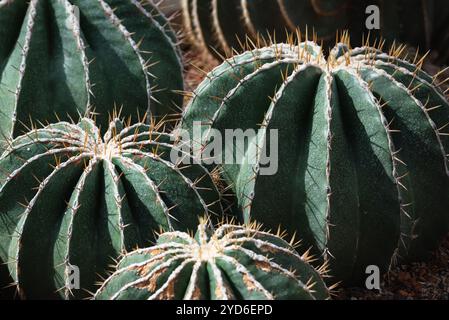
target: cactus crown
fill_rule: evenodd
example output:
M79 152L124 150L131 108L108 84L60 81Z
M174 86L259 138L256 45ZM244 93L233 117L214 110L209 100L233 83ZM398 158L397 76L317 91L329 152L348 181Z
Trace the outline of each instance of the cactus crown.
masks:
M61 122L37 129L15 139L0 158L0 258L7 263L11 275L20 293L29 298L61 296L65 298L86 296L86 292L81 290L71 291L67 282L71 265L77 266L81 274L81 288L91 291L98 274L103 274L113 259L137 246L145 246L155 239L155 230L188 230L197 225L198 217L205 214L212 217L222 217L223 213L219 194L208 170L198 164L185 165L170 158L173 150L182 160L190 155L184 155L172 145L173 136L156 130L162 126L139 123L127 127L120 119L113 120L103 138L93 120L84 117L78 124Z
M326 265L316 272L308 263L309 255L299 256L291 245L284 241L279 235L275 236L262 231L258 225L237 226L232 224L224 224L214 231L211 230L207 221L201 221L195 236L179 232L161 234L155 247L138 250L125 255L118 265L117 270L102 286L95 295L95 299L220 299L325 299L329 297L329 293L321 279L325 274Z

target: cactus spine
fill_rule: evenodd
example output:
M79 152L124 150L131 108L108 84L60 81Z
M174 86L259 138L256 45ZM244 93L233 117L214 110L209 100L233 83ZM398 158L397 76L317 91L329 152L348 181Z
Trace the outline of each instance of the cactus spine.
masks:
M163 299L178 300L182 299L191 300L219 300L242 299L246 300L289 299L297 299L312 300L329 298L329 293L321 277L325 267L318 272L309 265L307 256L299 256L292 246L279 237L261 231L253 226L246 227L224 224L213 233L204 222L198 228L195 237L185 233L175 232L162 234L154 247L138 250L125 255L118 265L117 270L105 282L95 295L95 299L116 299L149 300Z
M331 270L338 280L344 280L348 283L361 281L367 265L375 264L386 270L394 258L421 259L436 247L449 228L448 135L449 104L432 77L421 70L422 60L411 63L399 57L405 47L393 47L388 54L368 45L351 50L345 37L326 60L319 46L311 42L293 44L275 44L269 47L254 49L229 59L210 73L195 92L183 115L182 128L192 131L193 121L201 121L205 135L196 148L205 147L210 141L210 129L217 129L224 135L224 129L259 130L258 140L251 141L235 164L223 164L223 175L235 191L244 220L253 219L270 228L285 227L290 232L300 232L306 243L329 258ZM261 156L270 144L268 132L273 129L278 131L278 169L275 175L260 175Z
M6 148L8 142L26 130L23 124L28 124L29 120L54 123L60 120L78 119L80 115L97 115L97 121L103 130L107 130L109 116L114 105L122 106L122 115L133 117L136 122L138 112L142 115L148 112L155 117L172 114L176 107L182 105L182 98L171 91L183 89L181 56L176 43L176 38L167 21L151 2L132 0L97 0L93 1L79 0L1 0L0 6L0 101L0 152Z
M208 171L199 164L187 165L170 160L170 153L178 151L171 145L171 135L155 132L156 127L144 124L126 126L119 120L112 121L103 139L92 120L84 118L77 124L62 122L50 125L16 138L0 159L0 258L7 263L9 271L20 293L27 298L44 298L61 296L65 298L83 298L87 293L79 289L71 291L67 284L71 266L78 266L81 276L81 288L92 291L98 274L103 274L115 257L138 246L147 246L154 238L154 230L186 230L194 228L198 222L197 216L206 214L212 217L223 217L219 194Z

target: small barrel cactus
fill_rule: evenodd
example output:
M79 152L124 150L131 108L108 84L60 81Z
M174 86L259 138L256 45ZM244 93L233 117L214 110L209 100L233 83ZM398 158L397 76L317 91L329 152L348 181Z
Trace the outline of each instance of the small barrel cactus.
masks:
M0 160L0 258L8 265L9 271L20 293L27 298L44 298L61 296L65 298L84 298L87 293L82 290L70 290L68 279L74 265L79 269L81 289L91 290L95 284L97 274L103 274L114 259L124 252L134 249L138 246L147 246L155 239L154 230L190 230L196 226L201 215L223 218L219 194L208 171L198 164L185 165L177 161L171 161L173 153L184 159L189 156L179 153L170 143L171 137L167 134L154 132L155 126L139 124L126 127L118 120L112 121L103 139L92 120L84 118L77 124L60 122L15 138Z
M195 121L201 124L202 138L194 138L193 145L196 150L204 150L213 140L215 130L226 136L225 130L255 131L259 134L240 151L235 141L228 141L223 150L234 152L234 163L223 162L223 175L235 191L239 207L246 221L254 219L270 228L285 227L291 233L296 231L302 235L306 243L329 258L331 271L339 279L348 283L360 281L368 265L376 265L385 270L394 258L421 259L437 246L449 228L449 179L448 175L449 133L449 104L433 78L421 70L422 60L412 63L400 58L403 47L392 48L388 54L368 45L351 50L348 43L338 43L326 60L319 46L311 42L298 44L275 44L269 47L255 49L229 59L212 71L193 94L183 116L182 127L194 135ZM274 175L261 174L272 145L277 148L272 161L277 167Z
M172 91L183 89L181 54L177 47L175 34L170 28L166 19L150 1L124 0L16 0L0 0L0 7L0 120L0 152L6 148L5 144L25 131L23 124L29 124L29 120L54 123L60 120L79 119L79 115L95 114L98 125L106 132L110 115L113 105L122 106L122 114L137 120L138 116L150 112L155 118L174 113L176 106L182 106L182 97Z
M226 224L212 232L203 221L199 226L195 237L185 233L175 232L162 234L155 246L126 254L117 266L117 270L105 282L95 295L95 299L157 300L161 299L180 300L219 300L242 299L246 300L287 299L320 300L329 298L329 292L324 283L320 271L325 271L325 267L317 271L309 265L307 256L299 256L291 245L279 237L261 231L253 226L246 227Z

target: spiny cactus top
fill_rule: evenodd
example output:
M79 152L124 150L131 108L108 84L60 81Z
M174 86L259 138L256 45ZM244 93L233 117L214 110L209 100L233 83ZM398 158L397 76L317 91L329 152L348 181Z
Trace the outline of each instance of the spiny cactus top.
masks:
M119 119L112 122L103 139L99 130L90 119L84 118L77 125L64 122L57 123L16 138L0 159L0 258L7 263L12 276L21 293L30 298L51 297L57 289L62 289L57 293L66 298L72 297L67 282L72 265L78 267L81 275L81 288L92 290L97 273L102 274L109 264L122 253L138 246L145 246L155 239L153 230L190 230L198 224L198 216L222 217L220 198L209 172L200 165L194 164L186 166L172 159L171 153L177 150L172 147L169 134L154 132L154 127L142 124L125 127ZM73 290L73 295L78 298L87 295L83 290Z
M244 43L247 35L253 42L271 38L279 42L286 40L286 29L293 33L298 28L303 31L313 29L319 42L323 41L325 49L333 45L336 31L350 30L355 40L354 44L360 45L363 34L367 35L369 30L373 37L383 37L390 45L395 41L412 45L426 50L431 49L438 50L441 61L448 61L449 57L449 29L446 22L449 17L449 8L444 1L436 0L392 0L388 1L378 0L183 0L183 8L184 24L192 44L200 47L205 52L209 51L216 56L232 54L232 48L239 50L241 46L238 39ZM367 21L371 23L379 21L381 29L367 30L366 25ZM372 11L365 11L371 5L376 5L379 11L377 16L372 16Z
M245 227L225 224L212 233L203 222L198 228L195 237L179 232L161 234L156 246L135 251L124 256L117 266L117 270L102 286L95 295L95 299L119 299L142 300L160 299L215 300L242 299L246 300L261 299L329 299L329 293L321 277L320 271L325 271L325 267L318 271L309 265L307 256L299 256L292 246L279 237L261 231L251 226Z
M351 50L347 44L339 43L326 60L317 44L308 42L299 44L278 44L246 52L229 59L210 73L193 94L184 114L182 127L191 131L195 120L201 122L204 134L199 147L203 147L211 141L212 129L219 130L223 136L226 129L257 130L259 135L243 151L235 154L235 164L223 164L225 178L233 185L245 219L255 219L271 229L280 225L292 231L298 230L309 245L322 250L331 258L331 270L343 281L363 276L367 265L374 264L386 269L392 257L420 258L437 246L441 237L447 233L449 225L449 180L448 176L449 132L449 104L433 79L419 68L423 61L408 62L398 57L404 47L393 48L388 54L369 45ZM262 157L273 143L278 147L276 175L261 175ZM277 140L270 139L272 130L278 133Z
M24 124L29 124L30 120L55 123L59 120L78 119L79 115L95 112L98 124L106 132L109 115L114 107L123 105L123 115L138 118L137 114L142 115L149 111L154 117L174 113L175 105L182 106L182 98L171 91L183 89L181 57L176 45L176 38L167 21L150 1L121 0L0 0L0 153L5 147L5 142L25 132Z

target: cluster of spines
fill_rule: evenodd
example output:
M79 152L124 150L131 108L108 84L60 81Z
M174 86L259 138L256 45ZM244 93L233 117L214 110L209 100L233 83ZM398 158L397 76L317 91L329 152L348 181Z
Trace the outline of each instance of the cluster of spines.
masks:
M279 230L276 234L262 231L261 224L253 223L242 226L229 222L219 224L214 232L208 220L201 221L196 234L176 232L160 234L158 243L152 247L124 254L111 273L109 278L102 283L94 298L99 299L125 299L134 298L151 300L156 299L218 299L222 300L237 299L241 293L246 298L272 299L281 298L327 299L337 285L334 285L327 289L321 279L327 278L328 267L326 262L315 271L309 264L314 260L309 251L299 256L294 250L300 243L293 236L289 242L285 242L286 233ZM289 279L292 288L276 288L271 284L265 284L266 278L257 279L251 272L251 268L265 272L275 271L282 274ZM221 259L231 263L234 272L244 279L241 284L216 263ZM231 254L233 250L240 252L250 260L238 259ZM275 259L276 255L284 256L283 261L286 265L291 264L287 269ZM207 269L210 275L206 277L199 269ZM245 286L238 292L236 286Z

